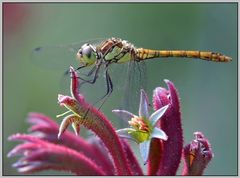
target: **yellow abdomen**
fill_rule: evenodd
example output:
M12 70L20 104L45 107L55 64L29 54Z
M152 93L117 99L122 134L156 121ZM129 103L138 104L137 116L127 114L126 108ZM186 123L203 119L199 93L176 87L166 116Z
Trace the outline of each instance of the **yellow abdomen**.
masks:
M232 60L232 58L222 54L208 51L202 51L176 50L153 50L141 48L138 48L137 51L137 59L139 60L143 60L155 58L166 57L181 57L192 58L196 58L210 61L219 62L228 62Z

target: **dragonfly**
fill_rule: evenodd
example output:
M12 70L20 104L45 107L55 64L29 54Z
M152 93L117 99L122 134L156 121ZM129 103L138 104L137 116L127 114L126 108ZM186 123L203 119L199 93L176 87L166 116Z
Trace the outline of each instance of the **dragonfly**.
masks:
M125 40L119 38L111 37L112 38L105 39L98 42L86 42L80 47L76 51L76 58L79 64L76 70L78 71L87 68L88 70L87 74L83 77L79 76L79 79L84 83L94 84L97 80L99 76L100 68L104 67L103 68L105 78L106 88L106 93L99 99L104 101L113 91L113 84L109 70L114 63L119 65L133 61L139 63L151 59L157 59L173 57L180 58L194 58L208 61L217 62L228 62L232 60L232 58L223 54L216 52L208 51L186 50L158 50L142 48L138 48L133 44ZM41 48L36 48L35 51L41 50Z

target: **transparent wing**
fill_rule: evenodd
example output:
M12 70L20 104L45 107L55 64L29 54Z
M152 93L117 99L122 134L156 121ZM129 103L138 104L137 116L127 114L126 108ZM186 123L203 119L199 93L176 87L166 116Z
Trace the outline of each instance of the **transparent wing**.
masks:
M128 77L124 86L124 95L123 106L135 113L138 113L139 102L140 98L140 89L144 89L146 92L147 85L146 70L146 66L144 62L143 61L139 62L134 61L130 61L128 64L127 73L127 77Z
M137 114L138 112L140 93L140 89L146 89L147 84L146 81L146 67L144 62L140 62L130 61L129 62L122 64L112 64L109 68L111 77L113 84L113 93L113 97L117 97L120 98L118 103L120 104L116 107L119 109L124 109Z
M76 59L76 54L77 52L83 44L88 43L89 43L95 46L99 45L99 44L106 39L102 38L97 39L91 40L78 42L69 44L51 45L42 46L34 48L31 53L31 59L32 63L38 66L42 67L46 69L57 69L62 70L64 71L68 69L70 65L76 68L80 65Z
M49 45L42 46L34 48L30 53L30 63L39 68L45 70L51 70L55 71L59 73L59 90L64 93L69 91L70 77L69 71L69 67L72 66L76 69L78 68L80 64L79 63L76 59L76 54L79 49L83 44L88 43L93 44L91 45L97 46L103 41L107 38L98 38L96 39L90 40L72 43L67 44ZM80 71L80 75L84 75L85 74L89 71L89 67Z

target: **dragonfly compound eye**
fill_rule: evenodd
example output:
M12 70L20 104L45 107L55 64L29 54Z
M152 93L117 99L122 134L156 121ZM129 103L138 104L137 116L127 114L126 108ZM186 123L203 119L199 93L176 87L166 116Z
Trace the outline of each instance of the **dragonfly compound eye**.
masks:
M79 55L82 55L82 50L81 49L78 51Z
M96 60L96 53L92 46L88 44L84 44L78 52L77 57L79 59L80 63L87 66L88 65L89 65L93 64Z
M93 50L90 46L84 46L82 49L82 55L84 55L89 58L91 57Z

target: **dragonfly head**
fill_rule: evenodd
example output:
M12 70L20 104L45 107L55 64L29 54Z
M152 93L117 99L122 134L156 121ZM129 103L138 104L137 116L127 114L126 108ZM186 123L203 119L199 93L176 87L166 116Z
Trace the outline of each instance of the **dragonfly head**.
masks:
M77 58L81 64L85 66L89 66L93 64L97 61L97 54L96 50L92 45L87 43L88 44L84 44L78 51L77 54Z

